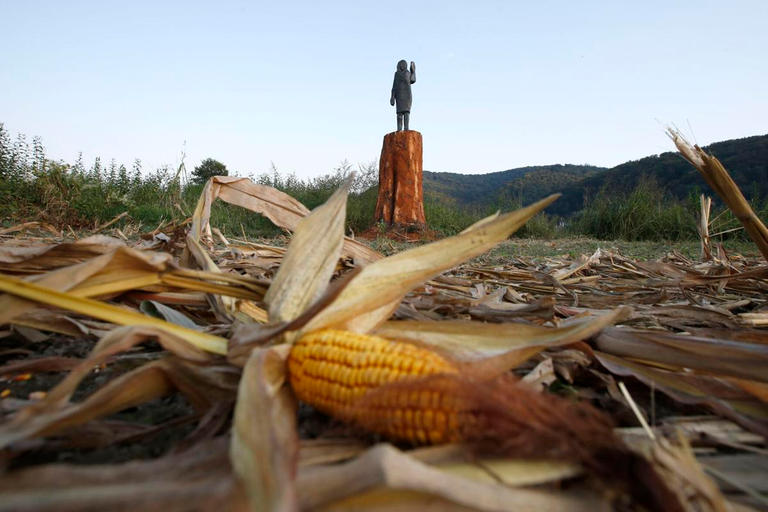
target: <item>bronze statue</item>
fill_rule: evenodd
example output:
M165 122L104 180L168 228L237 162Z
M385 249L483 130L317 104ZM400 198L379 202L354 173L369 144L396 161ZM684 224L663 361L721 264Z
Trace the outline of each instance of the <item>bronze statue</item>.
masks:
M396 108L397 116L397 130L402 131L404 126L404 130L409 130L409 116L412 102L411 85L416 82L415 65L413 61L410 62L410 72L407 68L407 64L405 60L400 60L397 65L397 69L395 73L390 100L391 105L397 104Z

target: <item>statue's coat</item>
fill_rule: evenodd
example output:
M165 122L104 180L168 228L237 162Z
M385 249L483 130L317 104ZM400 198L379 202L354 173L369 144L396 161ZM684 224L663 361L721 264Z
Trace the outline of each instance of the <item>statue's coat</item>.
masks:
M395 72L392 90L392 95L396 101L396 113L410 112L412 100L411 86L416 80L415 72L412 73L407 69L405 61L399 61L397 71Z

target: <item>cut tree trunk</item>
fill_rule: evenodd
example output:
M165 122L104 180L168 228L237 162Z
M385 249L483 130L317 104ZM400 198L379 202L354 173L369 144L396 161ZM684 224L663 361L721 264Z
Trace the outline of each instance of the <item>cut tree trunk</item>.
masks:
M422 134L412 130L388 133L384 138L379 167L379 188L374 220L392 226L415 228L421 229L426 226L423 203L422 176Z

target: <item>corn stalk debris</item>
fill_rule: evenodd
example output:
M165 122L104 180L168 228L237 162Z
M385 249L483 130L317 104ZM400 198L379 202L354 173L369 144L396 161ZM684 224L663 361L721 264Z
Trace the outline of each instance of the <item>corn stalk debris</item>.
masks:
M4 230L0 249L0 320L2 325L0 427L0 510L121 510L384 510L436 506L443 510L726 510L763 505L763 488L743 476L743 468L764 461L768 419L768 382L764 370L768 357L768 267L754 258L711 251L699 263L674 252L656 261L637 261L604 249L581 257L489 260L483 255L558 197L552 196L520 210L487 218L455 236L386 256L343 234L348 183L312 212L289 196L241 178L211 178L186 229L166 225L167 234L133 242L98 234L72 241L55 232L37 237L38 224ZM287 248L226 238L209 225L211 203L217 198L262 214L292 234Z

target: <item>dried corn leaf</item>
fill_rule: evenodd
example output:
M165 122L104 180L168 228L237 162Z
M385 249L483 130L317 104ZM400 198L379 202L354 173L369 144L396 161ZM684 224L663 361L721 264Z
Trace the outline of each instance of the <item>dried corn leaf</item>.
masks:
M206 298L204 293L194 292L139 292L137 291L126 294L128 298L136 300L153 300L165 304L203 307L208 305Z
M213 201L218 198L231 204L239 206L263 215L279 227L293 231L299 220L310 212L305 206L291 196L271 187L257 184L246 178L223 176L217 176L208 180L202 192L193 215L190 235L198 241L204 233L210 236L210 212Z
M199 239L196 239L191 233L186 236L186 250L203 270L213 273L222 273L219 268L200 244ZM220 320L227 321L236 314L236 303L231 297L224 297L217 294L209 295L215 313Z
M492 357L498 357L514 351L528 354L530 349L542 350L546 348L564 345L587 339L627 316L629 311L625 308L620 308L612 312L598 316L578 318L554 328L517 323L481 324L477 322L454 320L435 322L413 321L389 321L384 323L374 333L390 339L416 342L442 349L455 358L466 361L475 361Z
M136 511L178 512L194 510L222 510L243 512L247 509L232 477L226 450L227 438L218 438L212 441L199 444L193 449L151 460L141 460L123 464L87 465L53 464L30 468L5 475L0 480L0 511L34 512L70 510L91 511Z
M253 350L245 366L239 387L230 448L230 459L235 473L243 486L252 510L289 511L298 509L295 485L295 475L298 458L298 436L295 423L296 405L291 392L286 384L285 363L288 346L283 346Z
M357 456L366 450L367 446L363 441L352 438L320 438L316 439L302 439L300 443L299 461L298 462L299 467L321 464L327 464L345 461Z
M560 269L551 274L551 278L557 282L562 281L583 270L594 264L599 263L602 252L599 247L589 258L583 255L575 262L566 268Z
M0 377L6 376L13 373L32 372L53 372L73 369L82 361L76 358L55 356L43 357L26 359L18 361L12 361L0 366Z
M155 301L144 301L140 304L139 308L143 313L157 318L161 318L167 321L190 329L201 330L202 328L196 324L187 316L165 305Z
M297 223L290 243L279 270L273 280L264 300L268 307L270 321L289 321L295 319L312 303L319 299L326 289L335 268L342 248L347 196L351 182L349 178L327 201Z
M0 229L0 235L5 235L16 232L41 227L42 222L34 221L24 222L19 224L4 228ZM59 235L58 231L54 228L51 232L55 236Z
M172 259L170 254L144 251L128 248L119 248L110 254L84 262L81 271L76 274L73 267L62 268L59 272L70 275L70 288L57 288L63 291L67 289L77 290L77 295L87 297L116 294L124 291L160 283L159 273L172 269ZM50 276L54 273L50 273L40 277L39 284L51 287L56 287L43 282L51 283Z
M725 512L731 510L717 486L704 472L702 467L697 461L689 444L682 435L678 435L676 446L666 440L662 439L650 445L650 455L670 485L670 489L677 493L681 501L686 504L688 510L710 510L714 512Z
M166 269L171 257L167 254L142 252L124 247L119 247L116 249L112 248L106 253L86 261L54 270L45 274L31 277L26 280L42 286L60 291L67 291L85 284L86 288L96 286L101 292L105 291L104 282L110 280L108 276L112 276L113 280L122 280L126 275L133 279L150 274L153 282L158 282L157 273ZM0 325L11 321L18 316L35 308L35 303L21 298L9 295L1 295L0 300Z
M248 318L248 322L264 323L268 322L268 312L251 301L246 301L244 300L237 303L238 313L237 318L241 319L243 314Z
M150 510L172 511L193 510L245 510L226 455L226 436L198 444L193 449L152 460L117 465L93 466L54 464L29 469L9 475L0 480L0 510L28 511L67 510ZM322 487L301 487L299 491L303 505L315 499L315 490L331 501L321 510L391 510L388 505L398 505L406 509L422 505L443 510L509 510L461 505L439 495L443 491L436 477L446 474L462 482L487 484L478 490L485 493L488 485L503 498L513 494L493 480L494 475L513 485L535 482L550 482L576 475L579 469L556 463L533 461L478 461L479 466L468 463L453 463L436 470L409 456L387 448L403 458L429 470L429 475L421 475L413 487L424 488L416 491L367 484L370 489L341 500L325 493L326 486L335 484L324 477L317 480L315 471L329 466L301 468L302 481L319 481ZM581 491L557 493L521 490L514 504L529 496L533 497L532 505L548 504L553 507L568 506L563 510L602 510L609 505L594 494ZM396 471L398 459L389 460L387 469L380 469L381 462L373 461L366 466L358 462L355 467L363 469L357 474L348 470L340 476L350 479L348 484L356 487L360 480L375 481L377 472L379 484L386 484L386 473ZM459 503L466 503L475 495L466 495ZM481 505L492 501L479 496ZM349 495L348 489L344 488L342 495ZM583 508L578 507L578 502L584 502Z
M131 407L137 406L149 401L166 395L174 390L178 390L200 409L204 411L228 396L231 403L234 396L234 391L239 374L228 368L193 366L171 357L148 363L114 379L80 402L71 404L58 408L50 408L32 416L28 416L26 421L18 423L11 423L15 428L8 429L0 426L0 445L5 446L19 439L57 434L62 431Z
M184 270L170 270L171 257L167 254L142 251L119 246L116 250L84 262L27 278L29 282L63 291L69 290L70 294L76 297L111 296L132 289L162 285L172 286L243 298L259 299L263 296L264 286L244 276L199 272ZM0 299L0 324L13 321L21 315L35 308L34 302L4 294ZM220 284L212 281L226 281L229 284Z
M553 493L545 491L508 487L485 475L479 480L460 474L467 471L466 466L456 466L443 470L425 464L397 450L389 445L378 445L352 461L340 465L311 467L300 473L298 484L302 509L341 510L364 510L372 507L395 506L407 508L424 505L424 494L463 506L470 510L493 511L522 510L599 510L608 505L596 496L580 495L576 498L565 493ZM562 467L553 466L558 473L562 476Z
M458 235L402 252L372 263L364 268L341 293L336 300L309 322L305 329L310 330L326 327L335 327L357 332L367 332L386 320L397 307L405 294L420 284L461 262L484 252L509 236L533 216L555 200L560 195L553 195L534 204L483 223Z
M244 276L239 279L232 279L233 275L223 273L217 274L213 272L196 272L197 275L206 276L208 280L202 280L196 277L187 277L190 271L174 271L161 274L159 277L161 284L171 287L205 292L211 296L223 299L231 299L236 298L250 300L261 300L263 293L262 288L256 291L252 290L253 286ZM234 284L223 284L222 281L229 281ZM235 309L237 309L235 302Z
M280 343L293 338L294 332L304 327L318 312L323 310L328 304L332 303L341 292L354 278L361 271L361 267L355 267L327 287L325 292L318 300L313 303L296 318L288 322L282 322L274 324L264 325L241 324L237 325L230 339L227 357L230 362L238 366L242 366L246 363L252 347L261 346L268 342Z
M165 362L161 360L146 364L113 380L98 390L84 401L34 416L33 421L28 421L12 429L0 428L0 446L7 446L16 440L30 437L52 435L61 430L85 423L93 419L105 416L146 402L168 394L173 388Z
M614 374L634 377L646 384L668 395L681 403L706 405L722 416L729 418L746 429L764 436L768 437L768 405L724 380L719 380L711 377L695 376L680 372L672 372L650 367L643 364L618 357L602 352L595 351L595 355L602 365Z
M65 315L44 309L37 309L16 317L13 321L13 325L18 326L25 326L48 332L52 332L74 337L93 335L94 331L79 321Z
M768 365L768 346L764 345L697 336L685 336L662 332L637 331L619 328L608 328L596 338L596 347L604 352L618 356L661 363L669 367L688 368L719 375L768 382L768 376L765 370Z
M121 240L101 235L95 235L73 242L67 242L55 244L43 243L37 243L31 244L21 241L14 243L5 243L0 246L0 270L32 273L74 264L113 251L117 248L125 245Z
M86 298L79 297L10 277L0 275L0 291L30 300L75 312L119 325L138 326L151 326L175 335L202 349L215 353L226 354L227 339L184 327L113 305Z
M515 508L499 507L495 504L488 504L489 499L480 499L481 505L472 505L468 498L460 503L426 491L414 491L403 489L394 489L380 486L364 492L316 509L322 512L356 512L360 511L373 512L407 511L438 512L507 512L511 510L578 511L612 511L609 501L601 499L596 493L583 489L562 489L557 492L548 494L552 499L546 500L546 491L516 489L510 490L505 494L515 496L510 501ZM478 489L478 493L484 490ZM539 509L534 507L544 507Z
M502 459L480 458L472 462L453 462L438 464L437 468L445 472L479 481L498 482L510 487L523 487L563 481L583 474L583 469L577 464L564 461L548 460Z
M210 179L203 190L192 218L190 235L195 242L204 234L211 238L209 222L211 205L216 198L264 215L277 226L293 232L302 218L309 214L309 210L297 200L286 194L271 187L256 184L247 178L219 176ZM381 258L380 254L355 240L345 237L342 254L362 263L376 260Z
M727 380L749 393L753 396L759 398L762 402L768 403L768 385L764 382L757 382L750 380L735 378L727 378Z
M86 413L91 415L86 418L101 416L103 411L112 411L115 403L125 404L125 400L134 399L132 393L141 392L143 397L154 396L167 392L169 383L155 373L151 384L138 384L136 391L119 384L111 384L95 393L90 404L69 405L69 400L82 379L96 366L102 364L112 356L148 339L156 339L164 348L186 360L201 363L211 361L211 356L181 338L162 329L142 326L140 327L124 327L116 329L100 340L88 358L79 364L55 387L41 400L20 411L8 422L0 426L0 447L6 446L10 443L35 435L63 422L85 417ZM120 395L124 390L128 395ZM231 371L232 374L237 375L237 371Z

